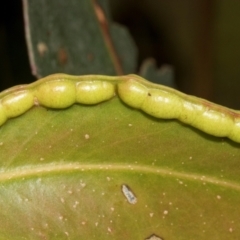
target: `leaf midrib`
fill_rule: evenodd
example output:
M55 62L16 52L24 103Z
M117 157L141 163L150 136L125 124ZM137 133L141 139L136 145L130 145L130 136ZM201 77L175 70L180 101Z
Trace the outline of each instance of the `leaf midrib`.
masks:
M58 174L74 172L99 171L115 171L113 172L122 171L128 171L134 173L149 174L153 174L162 176L166 176L172 178L179 178L192 181L208 183L219 186L240 191L240 185L236 182L228 180L224 180L214 177L192 173L185 173L174 170L168 168L156 167L151 167L144 165L139 166L126 164L82 164L74 162L75 163L60 163L53 163L55 162L47 164L30 165L23 167L17 167L13 169L2 169L0 172L0 183L4 183L10 181L19 179L23 180L23 179L42 176L46 176L52 174Z

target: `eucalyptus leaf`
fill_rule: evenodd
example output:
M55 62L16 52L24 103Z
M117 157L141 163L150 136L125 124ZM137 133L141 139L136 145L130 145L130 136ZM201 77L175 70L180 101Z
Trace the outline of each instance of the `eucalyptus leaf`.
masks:
M57 110L35 107L20 117L10 120L0 128L0 148L1 164L0 187L0 239L148 239L154 236L158 239L237 239L240 234L239 229L240 172L239 165L240 154L239 145L228 140L213 137L173 120L160 120L150 117L139 111L125 106L118 98L92 106L76 105L64 110ZM128 187L130 192L136 197L136 203L132 204L122 192L123 185Z
M105 74L112 75L128 73L132 73L136 71L136 61L137 50L127 30L120 26L111 22L107 0L96 1L88 0L83 1L73 0L46 1L48 0L36 1L23 0L25 24L26 36L31 65L33 74L39 77L43 77L52 73L61 72L72 74Z
M172 66L168 65L164 65L159 69L157 68L156 63L154 59L146 59L141 66L139 74L144 78L145 78L152 82L164 85L174 88L176 88L176 85L174 81L174 69Z

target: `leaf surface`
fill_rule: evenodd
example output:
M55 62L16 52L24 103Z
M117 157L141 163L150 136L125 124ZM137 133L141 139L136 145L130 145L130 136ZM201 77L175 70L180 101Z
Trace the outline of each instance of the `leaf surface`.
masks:
M93 0L77 1L79 0L39 1L35 1L23 0L26 36L31 66L34 75L41 77L58 72L62 72L79 75L82 74L95 74L119 75L128 73L132 73L136 71L136 60L137 50L127 30L120 26L111 22L107 1L103 0L97 1Z
M239 162L240 156L239 145L227 139L213 137L173 120L158 120L126 106L116 98L94 106L75 105L65 110L53 110L40 107L35 107L20 117L10 120L0 128L0 148L1 164L0 187L0 239L146 239L153 235L163 239L237 239L240 234L239 221L240 211L238 207L240 199L240 173ZM136 204L131 204L121 190L123 185L127 186L137 199Z

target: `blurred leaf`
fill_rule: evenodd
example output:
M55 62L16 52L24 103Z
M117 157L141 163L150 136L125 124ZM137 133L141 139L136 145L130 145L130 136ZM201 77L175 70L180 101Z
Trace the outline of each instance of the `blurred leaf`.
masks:
M140 69L140 74L142 77L147 79L155 83L156 83L168 86L174 88L176 88L176 86L174 82L174 70L172 66L168 65L164 65L159 69L157 68L156 63L154 59L146 59L143 63Z
M176 121L158 120L123 105L117 97L110 101L93 106L75 105L65 110L53 110L35 107L20 117L10 120L0 128L0 148L1 164L0 187L0 239L147 239L153 234L163 239L238 239L240 232L239 224L240 178L239 160L240 156L239 145L228 140L210 136ZM130 204L121 191L122 184L128 185L137 198L137 204Z
M121 26L108 22L110 19L107 1L103 0L98 1L90 0L81 1L75 0L69 0L49 1L45 0L39 1L33 1L23 0L24 6L24 11L26 35L31 65L33 74L39 77L58 72L62 72L72 74L106 74L111 75L131 73L136 72L136 58L137 50L127 30Z

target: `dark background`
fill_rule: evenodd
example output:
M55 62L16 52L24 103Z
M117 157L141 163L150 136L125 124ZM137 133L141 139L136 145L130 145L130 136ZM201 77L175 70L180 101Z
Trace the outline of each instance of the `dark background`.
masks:
M138 1L134 0L110 0L110 4L114 20L128 27L139 49L139 67L144 58L150 57L154 57L157 61L158 66L168 63L174 66L176 78L176 82L179 89L189 94L196 95L230 107L240 109L240 66L240 1L230 0L194 0L173 0L169 1L163 0L157 0L153 1L145 0ZM9 1L3 1L0 8L0 91L16 84L27 83L34 81L35 79L31 74L28 58L24 34L24 27L22 11L22 3L18 0L13 0Z

